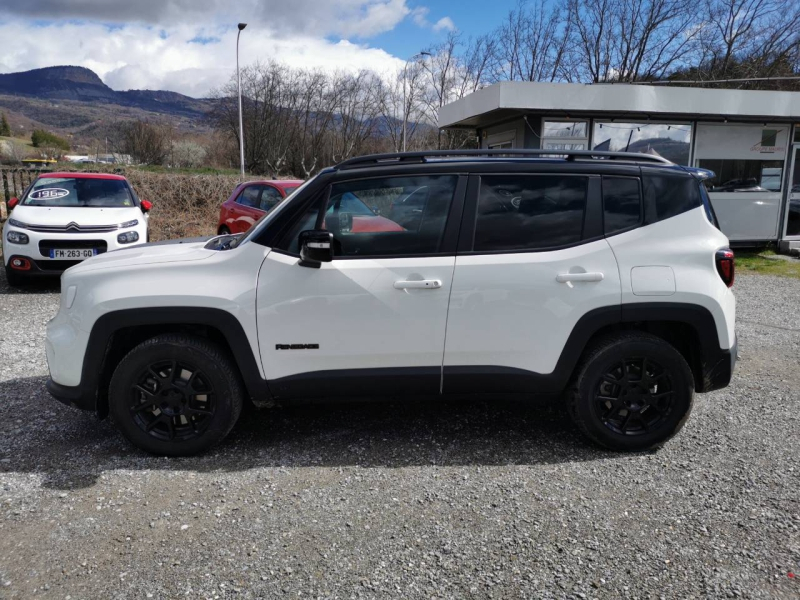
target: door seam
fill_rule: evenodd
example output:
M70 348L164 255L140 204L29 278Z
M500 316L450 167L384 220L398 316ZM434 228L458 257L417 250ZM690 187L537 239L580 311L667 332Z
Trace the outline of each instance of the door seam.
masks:
M451 303L452 293L455 282L455 274L458 255L454 256L453 269L451 275L451 283L448 295L445 322L444 340L442 352L442 357L440 369L440 387L439 394L443 396L443 385L444 371L443 373L446 348L446 344L448 327L449 317L449 311Z

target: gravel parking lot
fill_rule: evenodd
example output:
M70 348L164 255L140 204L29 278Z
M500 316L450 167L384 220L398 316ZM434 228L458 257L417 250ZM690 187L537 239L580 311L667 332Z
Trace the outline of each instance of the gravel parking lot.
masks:
M56 403L45 391L44 324L57 309L57 287L43 285L23 293L11 292L0 272L0 598L423 598L800 598L800 528L800 280L751 275L736 280L741 360L731 388L698 397L693 415L680 435L657 454L622 455L599 450L583 441L557 407L499 402L318 407L247 414L225 443L210 454L190 459L158 459L135 450L106 422Z

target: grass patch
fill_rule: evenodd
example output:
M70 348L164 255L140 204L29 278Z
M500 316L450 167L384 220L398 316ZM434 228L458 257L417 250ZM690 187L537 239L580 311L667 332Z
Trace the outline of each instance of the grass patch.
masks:
M780 258L773 250L753 251L743 251L739 250L735 252L736 256L736 268L739 273L754 273L794 278L800 279L800 260L793 258Z

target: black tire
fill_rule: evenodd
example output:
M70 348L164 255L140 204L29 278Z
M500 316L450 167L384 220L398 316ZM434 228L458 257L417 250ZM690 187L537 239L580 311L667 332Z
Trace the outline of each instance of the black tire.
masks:
M568 406L573 420L579 429L593 441L607 448L618 451L639 451L658 448L679 432L691 412L694 394L694 379L686 360L673 346L661 338L641 332L627 332L606 337L589 347L576 370L570 388L566 391Z
M15 271L11 269L6 265L5 268L6 279L9 286L12 287L22 287L26 280L24 276Z
M231 232L229 228L225 226L221 226L218 231L218 235L229 235L232 233Z
M225 438L237 421L242 409L244 393L239 373L231 358L221 347L203 338L177 334L164 334L141 343L128 353L118 365L111 379L109 393L109 407L111 416L127 439L140 448L152 454L172 456L188 456L204 451Z

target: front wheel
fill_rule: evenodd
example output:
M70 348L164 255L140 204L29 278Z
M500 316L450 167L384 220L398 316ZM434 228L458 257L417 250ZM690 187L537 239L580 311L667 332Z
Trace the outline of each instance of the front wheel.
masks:
M587 353L576 370L576 375L566 395L572 417L579 429L593 441L612 450L637 451L659 447L680 431L690 413L693 404L694 384L692 373L684 357L670 344L661 338L641 332L631 332L610 336L598 341Z
M241 413L244 395L239 375L232 361L223 349L206 339L178 334L164 334L141 343L123 358L113 374L109 391L110 414L127 439L143 450L157 455L186 456L202 452L223 439L234 426Z

